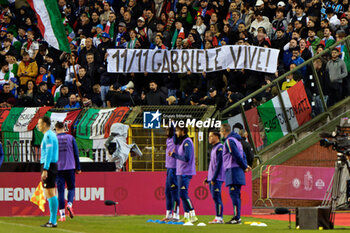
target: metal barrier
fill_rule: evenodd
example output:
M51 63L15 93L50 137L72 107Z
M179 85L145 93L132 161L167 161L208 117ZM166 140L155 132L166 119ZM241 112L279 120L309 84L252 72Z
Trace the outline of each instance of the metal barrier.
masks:
M267 165L269 166L261 166L259 170L260 174L259 185L259 198L255 201L254 206L257 206L259 202L263 202L262 203L265 207L269 206L265 203L269 202L271 207L273 207L274 206L272 201L270 197L270 173L271 165ZM264 173L266 174L264 177Z

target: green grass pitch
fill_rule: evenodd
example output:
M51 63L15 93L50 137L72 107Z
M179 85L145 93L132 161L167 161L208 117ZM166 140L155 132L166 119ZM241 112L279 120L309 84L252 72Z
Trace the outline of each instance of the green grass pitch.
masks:
M159 219L163 216L86 216L77 216L72 219L67 219L67 221L63 223L58 222L58 228L52 229L41 228L40 225L48 221L48 217L0 217L0 232L4 233L55 232L78 233L76 232L97 233L121 232L144 233L183 233L187 232L196 233L227 233L231 232L242 233L247 232L254 233L267 232L265 233L296 232L305 232L304 230L296 230L294 221L292 224L292 230L288 230L288 222L284 221L257 219L256 218L242 217L243 222L250 221L263 222L267 224L267 227L259 227L242 224L243 225L208 225L203 227L193 226L172 225L152 223L145 223L149 219ZM337 228L331 232L350 232L350 227L335 227ZM212 216L199 216L199 222L206 223L212 219ZM226 220L230 219L229 215L224 217ZM313 232L313 230L307 230L306 232ZM318 232L320 230L314 230Z

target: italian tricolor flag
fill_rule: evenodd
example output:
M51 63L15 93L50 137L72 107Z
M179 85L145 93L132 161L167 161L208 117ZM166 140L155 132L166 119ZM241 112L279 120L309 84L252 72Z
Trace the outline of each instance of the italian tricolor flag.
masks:
M41 33L43 37L48 44L57 49L69 53L71 53L67 37L62 20L61 14L59 10L58 4L56 0L27 0L32 9L35 11L38 21L38 26Z
M109 137L112 124L121 122L122 120L129 110L129 107L119 107L114 109L89 109L80 120L77 126L76 136L76 140L79 148L81 157L89 157L94 160L102 162L104 157L103 152L105 139ZM93 151L95 151L95 157L93 157Z
M89 109L84 115L77 126L77 135L76 133L77 138L88 139L101 139L109 137L110 132L110 128L112 124L121 122L125 115L129 111L129 107L119 107L114 109Z
M247 123L249 127L253 141L254 141L256 147L259 147L263 145L263 143L262 139L260 135L259 121L259 117L258 113L257 108L251 108L245 112ZM237 126L240 126L245 129L246 129L243 118L242 114L241 113L229 118L227 122L231 127L232 129L234 125L235 126L239 128L234 128L235 133L240 133L236 130L241 129Z
M31 108L17 107L15 108L11 108L11 109L3 123L1 125L1 131L4 132L24 132L31 131L35 128L37 124L39 119L46 114L47 111L53 107Z
M288 120L290 124L292 130L297 128L311 119L311 114L312 110L305 91L304 86L302 81L299 81L298 83L286 91L282 92L281 96L286 109L287 115L285 118L278 96L277 96L263 104L258 107L258 111L264 126L268 144L272 143L283 137L284 135L289 134L286 121Z
M43 107L41 108L13 108L8 112L5 108L1 115L7 114L6 118L1 124L1 132L3 132L4 142L4 153L10 156L5 158L5 162L10 161L25 162L31 159L27 156L22 156L25 154L30 154L31 148L31 142L33 135L33 130L36 126L39 119L52 107Z
M75 111L67 112L53 112L49 111L44 115L50 117L51 123L51 130L55 130L55 124L58 122L63 122L64 124L66 133L67 133L71 134L71 130L74 123L75 123L76 119L81 111L82 110L73 110ZM43 134L36 128L35 127L33 132L34 134L33 141L33 145L38 146L40 145L43 137Z
M56 122L63 122L65 126L65 132L71 134L71 130L73 125L81 110L73 110L75 111L65 112L49 112L46 115L50 117L51 121L51 129L54 130Z

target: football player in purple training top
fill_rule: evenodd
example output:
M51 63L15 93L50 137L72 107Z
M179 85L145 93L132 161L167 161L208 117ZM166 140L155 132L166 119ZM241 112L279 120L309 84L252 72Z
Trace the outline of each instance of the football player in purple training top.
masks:
M209 222L209 224L224 224L223 217L223 205L221 195L221 190L222 184L225 179L225 175L223 165L223 159L222 154L223 150L223 146L220 142L220 135L219 131L213 130L209 132L209 143L213 146L211 151L210 158L210 162L208 170L208 177L204 182L209 184L210 191L213 199L215 203L216 215L215 219Z
M75 173L79 174L81 173L78 147L75 138L71 135L65 133L64 124L61 122L57 122L55 126L59 145L59 159L57 163L58 168L57 183L59 206L60 217L59 221L65 221L65 200L64 198L65 184L67 184L68 194L67 212L72 219L74 215L73 208L73 203L75 192Z
M234 213L232 219L225 224L241 224L241 220L240 216L241 212L241 186L245 184L245 172L248 172L251 168L248 166L241 142L240 143L241 137L237 133L231 132L231 128L229 124L223 124L220 129L220 133L224 141L223 152L223 163L225 171L225 181L226 185L229 189L229 193L233 204Z
M176 172L176 159L172 157L167 156L169 152L175 151L174 131L175 131L173 127L168 127L166 130L167 134L166 147L166 158L165 165L167 169L167 173L165 190L166 200L166 216L161 221L179 221L179 205L180 199L179 201L178 186Z
M176 127L176 137L175 144L176 146L175 151L169 152L168 155L176 159L176 172L178 185L179 195L182 201L184 209L184 217L183 222L191 222L193 223L198 221L198 218L196 217L194 208L192 203L188 195L189 185L193 175L196 175L195 160L193 141L189 138L188 133L188 128Z

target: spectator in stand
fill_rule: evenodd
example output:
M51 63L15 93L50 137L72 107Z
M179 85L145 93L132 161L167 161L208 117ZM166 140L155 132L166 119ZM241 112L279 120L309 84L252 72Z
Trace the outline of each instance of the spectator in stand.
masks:
M108 33L104 32L103 34L102 32L101 38L102 42L97 46L97 49L100 55L100 58L104 58L102 59L106 60L106 57L107 49L112 48L113 48L113 46L110 39L110 35Z
M48 72L48 65L44 64L40 66L39 71L39 75L36 79L36 85L38 85L42 82L48 83L47 84L48 88L51 93L51 88L52 88L55 82L55 78L54 77L51 73L52 72Z
M277 34L277 30L281 30L282 32L286 32L288 25L288 24L284 16L284 11L281 9L277 9L275 18L272 22L272 39L275 39L277 37L276 32Z
M269 20L266 16L263 16L263 12L261 11L256 11L255 14L255 19L252 23L249 32L253 34L253 36L257 36L258 32L258 28L263 27L266 31L268 36L270 37L271 35L272 30L272 26Z
M265 28L261 27L258 30L257 36L254 39L253 45L257 46L262 47L268 48L271 47L271 43L269 39L266 35L266 31Z
M209 90L209 96L205 96L204 99L203 105L215 105L220 109L222 109L225 105L225 101L221 94L219 96L215 87L211 87Z
M297 40L293 38L294 39L291 39L289 43L288 43L284 46L283 61L285 67L288 68L291 61L292 56L293 56L292 52L294 48L295 48L299 45L298 44Z
M73 109L80 108L80 103L78 102L76 94L70 94L69 99L69 103L65 106L63 107L69 109Z
M101 97L101 88L99 84L95 84L94 86L93 84L93 92L91 96L91 102L93 107L102 107L103 103Z
M27 52L23 52L22 57L23 55L23 58L19 65L17 73L17 75L19 78L20 85L24 86L29 80L35 81L36 76L37 78L38 71L38 67L36 61L30 58L30 56Z
M21 25L18 29L18 32L16 38L21 44L24 44L27 40L27 36L25 28L22 26Z
M326 27L325 29L324 27L324 36L323 38L320 42L321 45L322 43L325 47L326 50L328 48L335 43L335 40L333 36L332 37L332 32L330 28Z
M304 5L303 7L300 3L297 3L296 7L295 5L295 15L292 17L291 22L293 25L296 20L300 21L303 26L306 26L307 24L307 19L308 21L306 14L304 12Z
M86 56L87 64L85 68L86 70L87 76L91 78L92 84L98 84L100 82L100 78L98 73L98 69L99 65L95 62L94 58L94 54L92 53L88 53Z
M329 99L331 83L330 82L328 73L326 71L321 59L315 59L313 63L315 69L317 73L321 86L321 87L324 97L325 104L328 105L328 99ZM315 105L314 109L313 110L315 115L317 115L320 113L324 112L324 109L322 105L320 96L320 92L317 87L313 87L311 90L314 97Z
M99 24L97 25L95 31L96 29L95 35L93 37L93 44L96 48L102 41L103 27L103 25Z
M31 80L29 80L26 85L26 88L23 89L23 94L18 97L19 101L19 105L25 107L30 107L35 106L34 99L35 94L36 96L36 87L35 83Z
M5 83L3 86L3 89L1 93L0 91L0 106L3 107L8 107L8 106L13 104L13 101L15 101L15 97L14 96L10 91L10 85L9 83Z
M297 19L294 23L294 32L298 33L299 37L302 38L306 39L308 35L306 26L305 26L298 20ZM294 36L293 38L295 38Z
M329 21L329 26L332 30L333 31L337 31L337 29L338 29L340 25L340 21L337 16L334 12L333 8L327 8L326 11L327 17Z
M277 29L276 32L276 37L271 42L271 47L280 50L279 56L279 60L282 60L284 50L283 52L283 50L284 46L288 43L288 39L286 33L282 30L284 29Z
M27 31L27 38L28 38L26 42L22 44L21 54L23 57L25 52L29 54L30 58L35 60L36 57L38 53L39 49L39 43L36 41L34 39L35 36L33 31L29 30L31 31Z
M35 105L39 107L54 106L54 100L52 95L48 90L47 83L45 82L41 82L39 85L38 91L34 96L34 101Z
M137 39L136 36L136 31L132 29L131 31L130 29L129 35L130 39L127 44L127 48L130 49L135 49L136 45L135 47Z
M311 53L309 48L307 48L307 44L306 39L302 39L299 41L300 53L300 57L305 61L309 60L308 59L312 58L312 53Z
M342 16L340 20L340 25L339 30L341 30L345 31L346 35L349 35L350 33L349 23L349 19L343 16Z
M62 88L63 84L63 80L59 78L55 80L55 84L52 86L51 93L53 95L54 99L55 106L57 102L57 101L60 96L60 89Z
M126 25L126 29L129 31L134 29L136 26L136 21L132 18L131 13L130 11L126 11L123 16L123 19L125 20L123 20Z
M350 59L347 47L346 46L344 43L341 44L336 47L339 49L340 53L340 58L346 63L348 74L350 70ZM350 96L350 76L348 75L347 77L343 79L343 97ZM336 41L338 42L342 40L346 37L347 34L342 30L338 30L336 33Z
M11 44L15 50L14 55L15 53L17 58L20 53L22 45L22 43L16 39L13 32L10 31L6 33L8 34L6 35L9 40L10 40Z
M63 69L58 65L58 61L57 61L58 56L56 56L54 51L51 51L47 53L44 59L44 64L46 64L48 68L48 70L47 71L52 74L54 78L56 77L60 77L64 75Z
M163 38L162 34L157 34L155 38L155 49L167 49L167 48L163 43Z
M69 104L69 95L68 91L69 91L68 87L66 85L62 85L60 89L60 94L55 105L55 107L60 108L64 108L65 106Z
M214 10L211 4L208 3L208 0L201 0L200 3L200 7L198 8L197 15L201 15L204 19L205 24L207 25L210 19L211 15L214 11Z
M243 129L243 128L239 130L239 135L241 136L241 140L240 141L242 145L243 149L244 152L246 156L247 164L248 166L253 167L254 157L254 152L252 147L250 143L247 141L248 133L245 129ZM231 130L234 131L234 129Z
M286 77L286 82L285 80L282 84L281 90L283 91L288 89L295 85L297 83L294 79L294 75L293 73L291 74ZM294 65L293 63L291 66Z
M91 38L87 38L85 41L85 47L80 51L79 55L78 62L81 66L86 67L87 63L87 57L86 57L89 53L94 55L94 60L96 63L97 64L101 64L101 60L100 55L97 50L97 48L93 46L93 42Z
M308 30L307 47L309 47L310 50L312 54L313 55L317 53L317 47L319 44L321 40L316 36L316 32L315 28L309 28Z
M204 38L204 34L206 30L207 26L204 24L204 20L203 16L199 15L197 18L196 23L193 27L193 29L196 29L200 36L203 41Z
M106 98L107 102L107 107L111 107L128 106L133 106L133 100L130 94L131 94L129 89L122 90L122 86L118 83L114 83L116 84L112 85L110 90L107 94Z
M332 105L341 100L343 96L342 89L342 87L343 79L347 77L348 73L345 62L339 58L340 53L339 52L338 48L333 48L332 51L331 56L331 60L328 61L326 67L326 71L328 72L331 84L330 99L331 106Z
M162 105L166 104L165 98L166 94L163 93L159 90L158 85L153 79L151 82L150 80L149 87L150 91L146 94L142 94L141 96L141 100L143 101L145 105Z
M11 40L9 38L5 38L2 42L3 47L1 48L0 55L4 56L8 53L10 54L14 54L17 58L17 51L12 44Z
M111 10L110 3L106 1L106 2L103 3L103 8L104 14L103 12L100 16L100 22L104 24L106 24L112 11Z
M92 89L93 81L90 76L89 77L86 71L86 68L80 66L78 74L78 79L75 81L74 86L76 90L79 88L81 93L81 94L90 93L91 93Z
M230 17L228 19L229 25L233 32L237 32L238 30L238 25L245 22L243 20L241 17L241 15L240 11L236 10L235 10L231 12L230 13Z
M116 20L116 14L114 12L110 12L108 19L108 21L105 25L105 27L104 32L105 32L109 34L112 40L114 40L116 34L115 30Z

